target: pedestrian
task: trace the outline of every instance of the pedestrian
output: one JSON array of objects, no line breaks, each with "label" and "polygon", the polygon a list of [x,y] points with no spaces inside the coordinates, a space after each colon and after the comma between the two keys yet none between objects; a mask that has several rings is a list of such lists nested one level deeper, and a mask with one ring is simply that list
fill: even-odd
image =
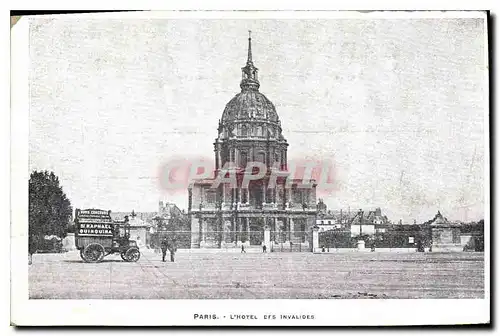
[{"label": "pedestrian", "polygon": [[266,253],[267,248],[266,245],[264,245],[262,246],[263,252],[264,253]]},{"label": "pedestrian", "polygon": [[170,258],[171,262],[174,262],[175,260],[175,254],[177,250],[177,248],[174,244],[170,244],[169,247],[170,254]]},{"label": "pedestrian", "polygon": [[168,248],[169,248],[168,243],[166,238],[164,238],[161,242],[162,261],[163,262],[165,262],[165,259]]},{"label": "pedestrian", "polygon": [[241,253],[246,253],[244,245],[241,245]]}]

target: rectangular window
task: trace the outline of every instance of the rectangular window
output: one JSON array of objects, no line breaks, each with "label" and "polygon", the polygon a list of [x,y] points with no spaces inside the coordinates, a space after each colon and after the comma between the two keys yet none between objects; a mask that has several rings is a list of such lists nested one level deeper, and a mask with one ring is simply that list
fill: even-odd
[{"label": "rectangular window", "polygon": [[216,195],[215,191],[213,191],[209,190],[211,191],[207,191],[206,197],[207,203],[211,204],[215,204],[216,202]]},{"label": "rectangular window", "polygon": [[261,152],[262,153],[258,153],[256,157],[256,162],[265,163],[266,163],[265,158],[265,154]]},{"label": "rectangular window", "polygon": [[245,152],[241,152],[240,156],[241,160],[240,164],[241,168],[245,168],[247,165],[247,153]]}]

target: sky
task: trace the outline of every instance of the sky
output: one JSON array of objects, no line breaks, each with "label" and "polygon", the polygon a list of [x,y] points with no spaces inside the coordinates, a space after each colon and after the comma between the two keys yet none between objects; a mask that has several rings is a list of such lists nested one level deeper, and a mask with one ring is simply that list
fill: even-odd
[{"label": "sky", "polygon": [[448,219],[468,221],[484,218],[486,154],[485,111],[488,105],[484,38],[485,30],[483,19],[331,19],[315,20],[101,19],[62,17],[56,18],[34,18],[30,26],[30,125],[29,170],[54,170],[74,208],[101,208],[116,211],[157,211],[159,200],[175,203],[187,210],[187,186],[174,192],[162,188],[159,178],[160,167],[174,159],[213,159],[213,142],[217,135],[217,125],[225,106],[240,90],[241,69],[246,63],[248,30],[252,30],[253,62],[259,69],[260,91],[275,104],[288,145],[289,160],[313,159],[331,161],[334,166],[335,191],[318,194],[331,209],[380,208],[392,221],[421,222],[432,218],[439,209]]}]

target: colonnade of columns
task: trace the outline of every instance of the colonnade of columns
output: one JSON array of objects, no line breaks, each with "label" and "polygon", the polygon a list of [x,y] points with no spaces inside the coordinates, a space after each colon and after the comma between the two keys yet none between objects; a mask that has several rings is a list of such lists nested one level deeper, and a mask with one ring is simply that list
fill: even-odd
[{"label": "colonnade of columns", "polygon": [[[223,220],[222,231],[223,241],[238,244],[251,244],[251,234],[256,231],[264,233],[265,227],[269,228],[273,242],[280,243],[292,242],[302,236],[295,236],[296,231],[294,219],[287,217],[269,217],[263,220],[265,222],[259,222],[258,230],[251,231],[252,219],[258,220],[260,218],[250,217],[234,217],[230,218],[224,218]],[[209,230],[209,221],[216,221],[218,219],[198,218],[198,241],[201,247],[207,242],[207,232],[212,231],[218,231],[215,227]],[[305,231],[299,229],[300,234],[305,234]],[[230,229],[229,236],[228,234],[227,225]],[[305,242],[301,240],[300,243]]]},{"label": "colonnade of columns", "polygon": [[[276,187],[272,188],[268,188],[267,184],[261,184],[263,185],[247,188],[230,188],[224,184],[222,194],[222,203],[226,204],[235,203],[249,204],[251,199],[250,189],[257,190],[261,193],[261,197],[262,203],[267,204],[272,203],[276,204],[278,201],[278,190]],[[284,187],[284,199],[286,204],[291,202],[291,192]]]},{"label": "colonnade of columns", "polygon": [[[247,162],[252,161],[256,161],[258,153],[263,153],[265,157],[264,163],[268,166],[273,165],[276,161],[285,171],[287,168],[287,150],[283,148],[275,148],[275,147],[267,149],[262,148],[256,149],[253,147],[241,151],[236,147],[229,148],[226,153],[227,156],[222,155],[222,142],[216,139],[214,145],[216,169],[221,169],[226,164],[227,160],[237,166],[245,167]],[[244,159],[242,153],[246,153],[246,160]],[[276,154],[279,156],[277,161]]]}]

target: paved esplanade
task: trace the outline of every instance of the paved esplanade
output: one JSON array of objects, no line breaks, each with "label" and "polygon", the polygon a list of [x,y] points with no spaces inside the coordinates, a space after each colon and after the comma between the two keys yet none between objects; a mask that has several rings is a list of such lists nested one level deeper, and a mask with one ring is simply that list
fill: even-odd
[{"label": "paved esplanade", "polygon": [[175,263],[162,263],[160,254],[144,251],[138,263],[123,263],[119,256],[110,258],[95,264],[84,263],[76,252],[61,254],[35,254],[29,270],[30,298],[57,299],[187,299],[247,299],[260,298],[264,299],[375,298],[484,298],[484,254],[468,252],[456,253],[355,253],[333,254],[291,253],[263,253],[251,248],[247,254],[216,249],[178,250]]}]

